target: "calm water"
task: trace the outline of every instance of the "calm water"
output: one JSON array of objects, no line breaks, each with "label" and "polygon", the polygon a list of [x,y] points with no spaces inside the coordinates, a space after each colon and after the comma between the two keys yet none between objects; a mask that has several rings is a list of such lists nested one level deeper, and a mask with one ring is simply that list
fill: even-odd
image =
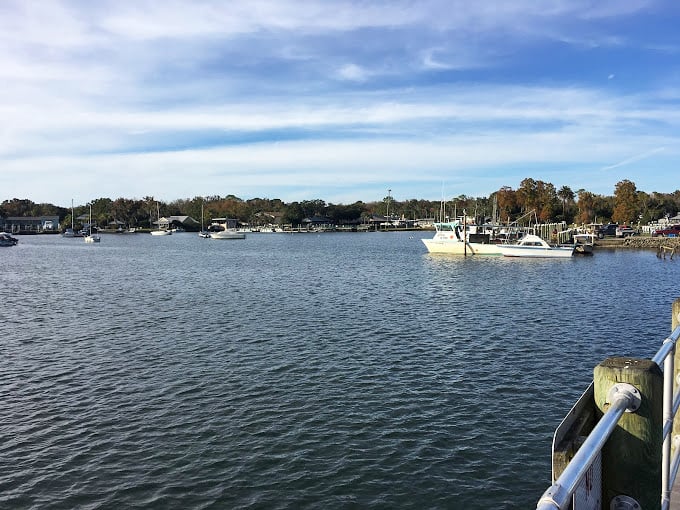
[{"label": "calm water", "polygon": [[17,247],[0,250],[0,319],[3,325],[0,362],[0,508],[226,508],[230,509],[405,508],[533,508],[550,481],[550,446],[553,430],[591,379],[593,367],[609,355],[653,356],[670,329],[671,301],[679,295],[680,261],[661,261],[648,251],[598,251],[594,257],[557,260],[465,259],[428,255],[418,236],[406,233],[306,235],[252,234],[244,241],[207,241],[189,233],[158,238],[148,235],[105,235],[100,246],[54,236],[24,236]]}]

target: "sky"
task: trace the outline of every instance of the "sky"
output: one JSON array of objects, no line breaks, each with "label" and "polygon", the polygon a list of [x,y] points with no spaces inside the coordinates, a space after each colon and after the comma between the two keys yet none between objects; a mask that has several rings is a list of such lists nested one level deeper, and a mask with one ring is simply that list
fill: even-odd
[{"label": "sky", "polygon": [[154,198],[163,201],[214,195],[249,198],[279,198],[285,202],[318,199],[335,204],[383,200],[388,194],[396,200],[487,196],[505,185],[517,190],[525,177],[610,196],[618,182],[628,178],[640,191],[670,193],[680,188],[680,3],[670,0],[391,0],[387,1],[283,0],[226,1],[176,0],[24,1],[2,0],[0,4],[0,201],[16,198],[66,207],[99,198]]}]

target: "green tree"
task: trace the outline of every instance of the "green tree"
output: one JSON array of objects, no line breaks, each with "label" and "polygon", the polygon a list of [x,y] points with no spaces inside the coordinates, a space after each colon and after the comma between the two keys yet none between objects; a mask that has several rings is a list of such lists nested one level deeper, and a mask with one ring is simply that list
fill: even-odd
[{"label": "green tree", "polygon": [[562,204],[562,217],[566,220],[566,216],[567,205],[574,201],[575,195],[571,188],[565,185],[561,187],[557,192],[557,197],[561,200]]}]

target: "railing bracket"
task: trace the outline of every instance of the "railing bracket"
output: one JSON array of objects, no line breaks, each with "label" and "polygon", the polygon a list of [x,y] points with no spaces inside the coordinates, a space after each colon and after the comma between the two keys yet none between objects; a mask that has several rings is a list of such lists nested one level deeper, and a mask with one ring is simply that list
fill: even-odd
[{"label": "railing bracket", "polygon": [[641,508],[640,504],[633,498],[624,495],[620,495],[613,498],[610,503],[610,510],[640,510]]},{"label": "railing bracket", "polygon": [[639,408],[641,404],[641,395],[636,387],[628,383],[616,383],[610,390],[607,396],[607,402],[611,404],[615,400],[622,397],[626,397],[629,399],[629,403],[626,409],[626,412],[631,413],[636,412]]}]

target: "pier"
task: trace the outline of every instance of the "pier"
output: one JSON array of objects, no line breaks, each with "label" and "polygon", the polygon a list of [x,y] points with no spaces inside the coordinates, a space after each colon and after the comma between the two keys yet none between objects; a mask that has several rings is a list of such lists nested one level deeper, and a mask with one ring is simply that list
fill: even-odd
[{"label": "pier", "polygon": [[593,381],[556,430],[553,441],[552,458],[553,483],[538,501],[537,510],[558,510],[643,509],[680,510],[680,487],[674,484],[680,463],[680,419],[675,419],[680,403],[678,376],[680,372],[680,353],[676,347],[680,334],[680,299],[676,299],[672,306],[671,334],[663,341],[657,354],[651,359],[620,357],[608,358],[595,367]]}]

